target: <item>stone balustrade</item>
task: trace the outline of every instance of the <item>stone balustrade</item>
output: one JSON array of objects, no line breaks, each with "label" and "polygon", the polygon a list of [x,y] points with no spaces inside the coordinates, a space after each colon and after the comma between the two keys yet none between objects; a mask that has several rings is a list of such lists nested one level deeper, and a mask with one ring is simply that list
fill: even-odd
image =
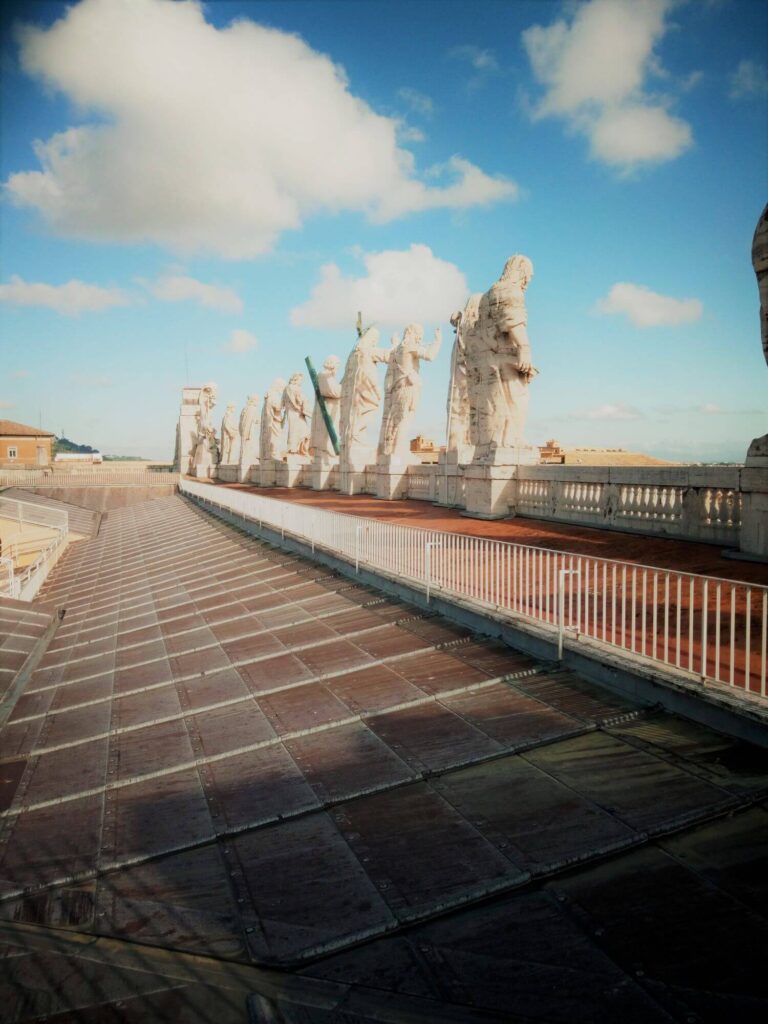
[{"label": "stone balustrade", "polygon": [[[738,548],[742,510],[741,467],[588,467],[555,465],[519,466],[508,483],[504,499],[507,514],[602,528],[709,543]],[[451,507],[466,508],[467,485],[464,466],[453,466],[450,473],[443,464],[416,464],[408,466],[404,498],[434,502]],[[279,472],[274,482],[286,486],[312,487],[311,466],[302,466],[291,484]],[[369,464],[364,471],[361,492],[376,495],[378,467]],[[338,467],[332,467],[321,489],[339,489]],[[258,470],[251,477],[252,483],[268,484],[273,481],[260,478]]]},{"label": "stone balustrade", "polygon": [[[516,515],[738,547],[742,501],[740,486],[741,467],[590,467],[552,466],[521,466],[509,484],[507,500],[510,515]],[[465,505],[465,481],[463,471],[448,476],[441,465],[414,465],[409,467],[407,497],[460,507]]]}]

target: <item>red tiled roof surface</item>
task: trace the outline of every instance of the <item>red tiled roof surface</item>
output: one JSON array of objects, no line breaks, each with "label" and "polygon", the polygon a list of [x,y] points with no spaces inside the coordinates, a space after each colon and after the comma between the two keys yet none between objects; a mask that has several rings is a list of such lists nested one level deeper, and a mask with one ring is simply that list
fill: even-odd
[{"label": "red tiled roof surface", "polygon": [[29,437],[54,437],[55,435],[51,432],[12,421],[6,420],[0,420],[0,436]]}]

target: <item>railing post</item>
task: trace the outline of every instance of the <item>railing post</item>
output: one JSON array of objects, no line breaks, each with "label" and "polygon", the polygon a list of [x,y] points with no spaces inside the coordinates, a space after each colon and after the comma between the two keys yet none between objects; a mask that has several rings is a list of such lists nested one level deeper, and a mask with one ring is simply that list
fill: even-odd
[{"label": "railing post", "polygon": [[563,651],[565,604],[565,578],[567,575],[574,576],[580,576],[580,569],[560,569],[558,577],[558,662],[562,662]]},{"label": "railing post", "polygon": [[426,587],[426,600],[428,604],[430,600],[431,578],[431,549],[434,547],[442,547],[441,542],[437,541],[427,541],[425,545],[425,565]]},{"label": "railing post", "polygon": [[355,532],[355,569],[356,573],[359,573],[360,556],[360,536],[364,526],[360,525],[356,525]]}]

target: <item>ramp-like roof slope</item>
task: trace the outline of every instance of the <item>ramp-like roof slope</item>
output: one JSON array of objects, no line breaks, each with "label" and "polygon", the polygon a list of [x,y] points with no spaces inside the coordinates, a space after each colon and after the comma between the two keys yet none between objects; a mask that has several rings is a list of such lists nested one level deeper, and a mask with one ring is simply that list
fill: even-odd
[{"label": "ramp-like roof slope", "polygon": [[14,779],[0,833],[0,940],[7,945],[11,987],[30,1001],[43,985],[49,1018],[74,1006],[90,1007],[91,1020],[119,999],[121,1020],[243,1020],[244,991],[275,983],[295,1001],[286,1020],[393,1020],[402,1004],[414,1020],[624,1020],[747,1019],[768,1011],[762,957],[768,936],[765,873],[768,765],[763,753],[699,726],[636,704],[367,588],[311,562],[246,536],[174,496],[111,512],[96,537],[70,548],[44,587],[43,599],[68,611],[0,732],[3,772]]}]

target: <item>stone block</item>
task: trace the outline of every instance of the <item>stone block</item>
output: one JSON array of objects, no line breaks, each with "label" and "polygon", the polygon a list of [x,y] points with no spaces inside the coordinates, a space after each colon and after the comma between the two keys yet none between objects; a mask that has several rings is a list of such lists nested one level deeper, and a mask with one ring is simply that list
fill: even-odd
[{"label": "stone block", "polygon": [[482,519],[495,519],[507,517],[511,514],[511,505],[513,501],[517,467],[511,466],[473,465],[467,467],[464,475],[465,483],[465,515]]}]

